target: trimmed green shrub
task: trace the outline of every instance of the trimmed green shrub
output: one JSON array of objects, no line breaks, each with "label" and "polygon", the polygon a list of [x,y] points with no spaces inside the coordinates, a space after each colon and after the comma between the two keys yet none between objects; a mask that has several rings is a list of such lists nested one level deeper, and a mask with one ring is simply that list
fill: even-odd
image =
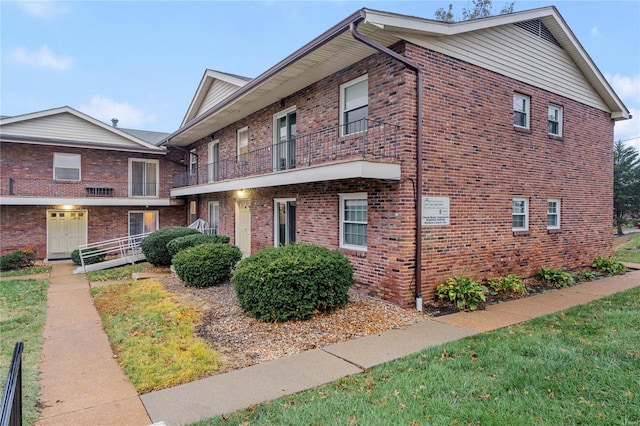
[{"label": "trimmed green shrub", "polygon": [[280,322],[309,319],[317,312],[332,312],[348,303],[348,290],[353,284],[353,266],[342,253],[318,246],[299,243],[276,248],[266,248],[241,261],[234,272],[232,279],[240,305],[249,316],[268,322]]},{"label": "trimmed green shrub", "polygon": [[461,310],[465,309],[474,310],[478,309],[480,303],[486,301],[486,294],[488,291],[487,287],[481,285],[467,277],[456,276],[448,278],[444,284],[439,285],[436,289],[436,295],[439,299],[443,299],[453,303]]},{"label": "trimmed green shrub", "polygon": [[6,254],[0,257],[0,271],[16,270],[29,267],[34,266],[35,262],[36,250],[34,249],[23,249],[21,250],[17,250]]},{"label": "trimmed green shrub", "polygon": [[543,265],[537,275],[537,276],[548,285],[551,285],[555,287],[566,287],[573,283],[574,279],[571,274],[560,269],[548,268]]},{"label": "trimmed green shrub", "polygon": [[208,287],[217,285],[229,280],[232,270],[242,257],[242,253],[238,247],[227,244],[219,243],[205,243],[193,247],[187,248],[177,253],[173,259],[173,265],[177,275],[185,282],[187,286],[200,287]]},{"label": "trimmed green shrub", "polygon": [[173,257],[179,252],[187,248],[193,247],[200,244],[209,243],[229,243],[231,239],[227,236],[219,235],[206,235],[199,233],[198,234],[188,235],[176,238],[167,243],[167,249],[170,255]]},{"label": "trimmed green shrub", "polygon": [[592,264],[592,268],[611,275],[616,275],[622,272],[626,269],[624,265],[620,262],[612,258],[597,257]]},{"label": "trimmed green shrub", "polygon": [[490,288],[497,293],[512,294],[526,294],[527,292],[526,286],[522,279],[518,275],[510,274],[504,277],[494,278],[489,279],[488,282]]},{"label": "trimmed green shrub", "polygon": [[161,266],[166,266],[171,265],[172,257],[168,252],[167,245],[173,239],[184,236],[194,234],[199,234],[199,231],[194,229],[185,227],[174,226],[160,229],[150,234],[141,241],[140,246],[146,258],[152,265]]},{"label": "trimmed green shrub", "polygon": [[[94,247],[83,250],[84,254],[84,264],[87,265],[102,262],[106,258],[106,253]],[[79,265],[81,264],[79,249],[75,249],[71,254],[71,258],[74,264]]]}]

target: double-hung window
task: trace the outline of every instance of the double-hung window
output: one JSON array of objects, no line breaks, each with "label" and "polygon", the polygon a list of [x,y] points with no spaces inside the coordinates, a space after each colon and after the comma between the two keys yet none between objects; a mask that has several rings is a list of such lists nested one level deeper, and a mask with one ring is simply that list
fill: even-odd
[{"label": "double-hung window", "polygon": [[208,233],[211,234],[215,234],[215,235],[219,234],[219,211],[220,213],[219,201],[209,201],[208,206],[208,216],[209,228]]},{"label": "double-hung window", "polygon": [[350,249],[365,251],[367,250],[367,193],[354,193],[352,194],[340,194],[340,247]]},{"label": "double-hung window", "polygon": [[522,94],[515,93],[513,99],[513,120],[514,126],[520,128],[529,129],[530,123],[530,97]]},{"label": "double-hung window", "polygon": [[54,153],[53,160],[53,176],[54,180],[71,181],[80,181],[81,177],[81,154],[76,154]]},{"label": "double-hung window", "polygon": [[238,162],[244,162],[248,161],[248,127],[241,128],[237,132],[237,158]]},{"label": "double-hung window", "polygon": [[556,136],[562,136],[563,107],[551,104],[548,108],[548,134]]},{"label": "double-hung window", "polygon": [[129,159],[129,180],[130,196],[135,197],[158,197],[159,177],[159,164],[158,160],[137,159]]},{"label": "double-hung window", "polygon": [[341,85],[340,88],[340,115],[341,135],[346,135],[364,131],[367,127],[366,123],[368,115],[368,76],[364,75],[356,79]]},{"label": "double-hung window", "polygon": [[547,229],[560,229],[560,208],[561,204],[560,199],[547,199]]},{"label": "double-hung window", "polygon": [[529,198],[513,198],[512,205],[512,227],[513,231],[527,231],[529,226]]}]

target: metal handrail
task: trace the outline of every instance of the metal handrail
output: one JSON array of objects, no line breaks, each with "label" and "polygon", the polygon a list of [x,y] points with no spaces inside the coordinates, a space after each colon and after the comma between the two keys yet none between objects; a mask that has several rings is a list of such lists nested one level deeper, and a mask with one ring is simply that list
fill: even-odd
[{"label": "metal handrail", "polygon": [[20,426],[22,423],[22,355],[24,347],[23,342],[17,342],[15,346],[11,363],[2,398],[2,410],[0,414],[0,426]]},{"label": "metal handrail", "polygon": [[79,255],[82,269],[86,271],[85,266],[85,260],[92,257],[99,256],[115,256],[122,258],[132,257],[141,253],[140,242],[147,236],[151,234],[150,232],[135,235],[86,244],[78,247]]}]

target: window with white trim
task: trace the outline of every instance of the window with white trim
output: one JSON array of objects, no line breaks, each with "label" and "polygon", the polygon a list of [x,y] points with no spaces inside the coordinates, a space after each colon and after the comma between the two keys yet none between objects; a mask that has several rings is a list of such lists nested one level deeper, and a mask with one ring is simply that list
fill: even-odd
[{"label": "window with white trim", "polygon": [[340,115],[341,135],[346,135],[359,132],[366,130],[367,125],[366,121],[368,117],[368,74],[341,85],[340,88]]},{"label": "window with white trim", "polygon": [[238,130],[237,133],[237,160],[243,162],[248,160],[248,126]]},{"label": "window with white trim", "polygon": [[53,153],[53,176],[54,180],[71,181],[81,181],[81,155],[78,154]]},{"label": "window with white trim", "polygon": [[340,194],[340,247],[343,248],[366,251],[367,247],[367,193],[354,193],[352,194]]},{"label": "window with white trim", "polygon": [[197,171],[197,160],[198,158],[196,153],[196,149],[194,148],[194,149],[190,150],[189,157],[189,174],[192,176],[196,175]]},{"label": "window with white trim", "polygon": [[208,166],[207,164],[208,172],[208,181],[211,182],[217,181],[219,178],[219,140],[215,140],[210,142],[208,146]]},{"label": "window with white trim", "polygon": [[208,201],[208,218],[209,228],[208,233],[211,234],[215,234],[215,235],[219,234],[219,212],[220,210],[219,205],[219,201]]},{"label": "window with white trim", "polygon": [[512,231],[527,231],[529,226],[529,198],[519,197],[517,198],[513,198],[512,205]]},{"label": "window with white trim", "polygon": [[547,199],[547,229],[560,229],[560,215],[561,199]]},{"label": "window with white trim", "polygon": [[550,104],[548,108],[548,134],[556,136],[562,136],[563,109],[563,107],[551,104]]},{"label": "window with white trim", "polygon": [[530,123],[530,97],[522,94],[515,93],[513,97],[513,118],[514,126],[521,128],[529,129]]},{"label": "window with white trim", "polygon": [[159,190],[159,160],[137,159],[129,159],[129,193],[131,197],[157,197]]},{"label": "window with white trim", "polygon": [[158,211],[129,211],[128,213],[129,237],[138,236],[139,240],[142,240],[141,234],[145,234],[153,232],[158,229]]},{"label": "window with white trim", "polygon": [[296,239],[296,198],[289,198],[287,199],[274,199],[274,246],[278,247],[290,244],[295,243]]}]

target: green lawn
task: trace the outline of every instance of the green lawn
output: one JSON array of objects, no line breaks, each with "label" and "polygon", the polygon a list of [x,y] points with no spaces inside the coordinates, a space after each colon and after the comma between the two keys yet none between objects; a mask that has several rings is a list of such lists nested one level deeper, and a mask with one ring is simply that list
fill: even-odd
[{"label": "green lawn", "polygon": [[640,288],[635,288],[591,303],[517,325],[438,346],[375,368],[365,373],[342,379],[328,385],[262,404],[228,415],[196,423],[194,425],[471,425],[640,425]]},{"label": "green lawn", "polygon": [[631,237],[630,241],[625,244],[615,251],[613,256],[616,260],[620,261],[640,264],[640,233],[636,233]]},{"label": "green lawn", "polygon": [[35,421],[38,415],[36,404],[39,394],[38,373],[42,347],[43,331],[45,320],[48,282],[44,280],[24,279],[0,281],[0,378],[3,389],[6,381],[15,343],[19,341],[24,342],[22,379],[23,391],[23,424],[30,425]]}]

